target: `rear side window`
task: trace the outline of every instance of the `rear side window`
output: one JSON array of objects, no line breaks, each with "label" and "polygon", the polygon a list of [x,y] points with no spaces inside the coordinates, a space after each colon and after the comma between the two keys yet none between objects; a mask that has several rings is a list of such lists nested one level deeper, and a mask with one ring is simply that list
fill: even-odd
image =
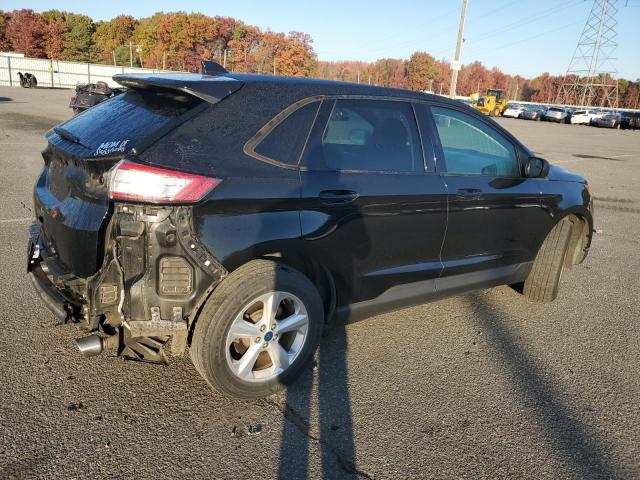
[{"label": "rear side window", "polygon": [[480,120],[470,115],[452,109],[437,107],[432,107],[432,111],[443,150],[447,173],[451,174],[482,175],[509,177],[519,176],[519,166],[514,146],[504,137]]},{"label": "rear side window", "polygon": [[63,124],[61,128],[75,136],[83,147],[76,144],[70,144],[68,149],[84,148],[80,154],[85,157],[93,157],[121,155],[135,147],[140,147],[157,133],[160,133],[175,120],[204,102],[200,99],[187,95],[149,91],[138,91],[130,89],[126,92],[93,107]]},{"label": "rear side window", "polygon": [[253,149],[254,152],[263,157],[290,165],[297,165],[319,106],[320,102],[312,102],[299,108],[285,118],[270,131]]},{"label": "rear side window", "polygon": [[412,105],[405,102],[363,99],[337,99],[334,104],[322,133],[307,150],[307,163],[310,168],[320,170],[372,171],[379,172],[409,172],[424,171],[421,146]]}]

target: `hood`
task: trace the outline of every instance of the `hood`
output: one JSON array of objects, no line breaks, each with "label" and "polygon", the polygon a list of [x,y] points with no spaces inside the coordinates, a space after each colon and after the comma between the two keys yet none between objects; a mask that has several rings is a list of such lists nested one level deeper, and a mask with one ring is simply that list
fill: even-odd
[{"label": "hood", "polygon": [[555,181],[567,181],[572,182],[585,183],[585,178],[579,175],[573,173],[562,167],[556,165],[550,164],[549,171],[547,176],[548,180]]}]

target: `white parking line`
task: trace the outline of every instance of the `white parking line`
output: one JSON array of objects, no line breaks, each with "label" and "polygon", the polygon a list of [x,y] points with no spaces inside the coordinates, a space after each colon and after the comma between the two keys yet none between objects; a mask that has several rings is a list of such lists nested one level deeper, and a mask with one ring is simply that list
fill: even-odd
[{"label": "white parking line", "polygon": [[24,218],[6,219],[0,220],[0,223],[24,223],[34,220],[30,217],[22,217]]}]

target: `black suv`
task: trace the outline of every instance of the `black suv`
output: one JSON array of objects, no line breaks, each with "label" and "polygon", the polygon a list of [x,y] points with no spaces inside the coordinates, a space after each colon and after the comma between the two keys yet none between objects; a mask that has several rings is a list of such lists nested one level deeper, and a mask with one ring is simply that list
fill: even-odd
[{"label": "black suv", "polygon": [[29,231],[28,270],[38,293],[61,321],[72,322],[91,334],[76,341],[83,354],[96,354],[108,348],[125,357],[152,362],[166,362],[167,356],[189,352],[197,369],[210,384],[230,395],[247,398],[269,395],[294,380],[314,352],[326,324],[356,320],[379,313],[472,290],[506,284],[517,286],[530,301],[554,300],[563,268],[582,262],[588,250],[593,232],[590,191],[586,180],[539,158],[491,119],[458,102],[417,92],[326,81],[232,74],[220,70],[216,74],[118,75],[113,78],[129,89],[48,131],[43,170],[34,189],[36,221]]}]

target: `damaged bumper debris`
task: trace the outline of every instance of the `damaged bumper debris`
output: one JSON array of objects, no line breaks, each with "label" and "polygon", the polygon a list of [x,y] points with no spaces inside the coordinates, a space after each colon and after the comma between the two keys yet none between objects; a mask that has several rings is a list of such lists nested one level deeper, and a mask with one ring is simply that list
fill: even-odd
[{"label": "damaged bumper debris", "polygon": [[116,204],[114,212],[106,227],[106,242],[101,266],[94,275],[82,279],[67,272],[55,249],[42,232],[40,220],[31,226],[28,247],[28,272],[38,295],[61,323],[73,323],[90,334],[75,341],[81,353],[86,356],[97,355],[108,349],[126,358],[158,363],[166,363],[167,355],[181,355],[185,350],[191,321],[210,291],[228,273],[194,236],[191,227],[191,207],[175,207],[167,208],[136,205]]}]

